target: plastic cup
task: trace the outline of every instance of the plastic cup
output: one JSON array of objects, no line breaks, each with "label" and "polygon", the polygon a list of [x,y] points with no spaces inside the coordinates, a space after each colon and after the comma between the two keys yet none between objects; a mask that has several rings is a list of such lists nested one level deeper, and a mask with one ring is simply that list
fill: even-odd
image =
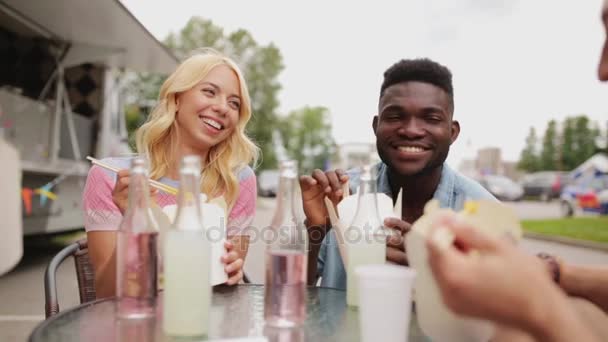
[{"label": "plastic cup", "polygon": [[361,341],[366,342],[375,342],[379,341],[388,342],[396,341],[401,342],[408,340],[409,329],[412,306],[412,291],[416,272],[408,267],[384,264],[366,265],[357,267],[355,271],[359,285],[359,315],[361,334]]}]

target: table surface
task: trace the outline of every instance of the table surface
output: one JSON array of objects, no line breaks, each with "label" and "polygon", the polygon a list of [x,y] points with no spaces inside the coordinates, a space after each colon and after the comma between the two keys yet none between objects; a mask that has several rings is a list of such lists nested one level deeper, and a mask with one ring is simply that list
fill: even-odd
[{"label": "table surface", "polygon": [[[209,339],[267,336],[268,341],[359,341],[360,333],[357,310],[346,307],[346,291],[317,287],[307,287],[307,319],[303,327],[296,329],[275,329],[264,326],[264,287],[260,285],[239,285],[237,286],[219,286],[214,288],[211,310]],[[30,337],[31,342],[44,341],[48,342],[59,341],[63,342],[76,341],[173,341],[170,337],[165,336],[162,331],[162,305],[158,305],[156,318],[140,320],[118,320],[115,316],[115,299],[104,299],[85,304],[62,312],[43,322],[35,329]],[[426,341],[417,325],[414,313],[410,322],[409,341]],[[162,304],[162,291],[158,303]]]}]

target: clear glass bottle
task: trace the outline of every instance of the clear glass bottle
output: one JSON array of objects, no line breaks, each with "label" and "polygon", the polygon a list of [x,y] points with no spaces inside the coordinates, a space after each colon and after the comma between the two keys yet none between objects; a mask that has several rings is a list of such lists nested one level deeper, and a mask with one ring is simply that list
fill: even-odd
[{"label": "clear glass bottle", "polygon": [[264,314],[267,325],[277,327],[292,327],[302,325],[306,318],[306,287],[307,265],[307,250],[308,246],[306,228],[296,214],[295,207],[297,192],[297,162],[289,160],[281,163],[280,172],[279,188],[276,200],[276,209],[271,223],[272,233],[267,237],[265,299]]},{"label": "clear glass bottle", "polygon": [[382,264],[386,262],[386,239],[390,231],[384,227],[383,221],[379,214],[378,203],[376,191],[376,167],[373,165],[363,165],[358,190],[358,200],[356,212],[352,222],[347,228],[345,241],[347,246],[347,253],[348,257],[347,268],[347,304],[350,306],[358,306],[358,286],[355,271],[357,266],[369,264]]},{"label": "clear glass bottle", "polygon": [[116,293],[118,298],[117,309],[117,315],[121,318],[142,318],[154,316],[158,289],[158,226],[150,211],[150,193],[148,185],[148,172],[145,160],[139,157],[132,159],[130,174],[128,205],[117,235],[117,274]]},{"label": "clear glass bottle", "polygon": [[212,290],[210,282],[211,262],[210,244],[203,226],[200,198],[200,182],[201,164],[199,156],[185,156],[182,161],[180,172],[180,179],[177,215],[171,229],[167,234],[164,244],[164,273],[163,330],[167,335],[176,336],[198,337],[207,336],[209,328],[209,314]]}]

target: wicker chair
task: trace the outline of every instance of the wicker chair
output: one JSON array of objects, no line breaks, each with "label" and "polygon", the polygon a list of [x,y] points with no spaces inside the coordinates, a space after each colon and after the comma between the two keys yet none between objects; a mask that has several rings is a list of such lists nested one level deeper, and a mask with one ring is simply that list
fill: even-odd
[{"label": "wicker chair", "polygon": [[59,308],[56,279],[56,272],[59,266],[64,260],[70,256],[74,256],[76,274],[78,283],[80,300],[81,303],[89,302],[95,299],[94,273],[92,265],[89,259],[87,241],[86,239],[82,239],[67,246],[54,256],[47,267],[44,278],[45,292],[45,309],[46,319],[58,313],[60,309]]}]

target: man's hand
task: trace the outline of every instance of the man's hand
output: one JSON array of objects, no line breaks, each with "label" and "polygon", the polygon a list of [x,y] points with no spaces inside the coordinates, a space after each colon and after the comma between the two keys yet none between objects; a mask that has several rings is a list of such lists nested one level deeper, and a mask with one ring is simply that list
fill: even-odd
[{"label": "man's hand", "polygon": [[405,235],[411,228],[411,224],[398,218],[389,217],[384,220],[385,227],[391,229],[392,233],[387,240],[387,254],[386,256],[387,260],[398,264],[408,266],[408,260],[405,248]]},{"label": "man's hand", "polygon": [[343,185],[348,181],[348,177],[343,170],[339,170],[324,172],[316,168],[310,176],[300,176],[300,185],[302,196],[303,209],[306,216],[306,222],[309,239],[308,267],[307,272],[307,285],[314,285],[318,279],[317,270],[317,259],[321,244],[325,236],[328,214],[324,199],[327,195],[334,205],[334,206],[346,195],[342,189]]},{"label": "man's hand", "polygon": [[300,176],[300,184],[302,195],[303,208],[307,219],[308,226],[320,226],[325,225],[328,214],[324,201],[326,195],[336,205],[343,197],[349,195],[343,193],[342,187],[348,180],[347,174],[342,170],[338,169],[334,171],[330,171],[324,172],[316,168],[310,176]]}]

